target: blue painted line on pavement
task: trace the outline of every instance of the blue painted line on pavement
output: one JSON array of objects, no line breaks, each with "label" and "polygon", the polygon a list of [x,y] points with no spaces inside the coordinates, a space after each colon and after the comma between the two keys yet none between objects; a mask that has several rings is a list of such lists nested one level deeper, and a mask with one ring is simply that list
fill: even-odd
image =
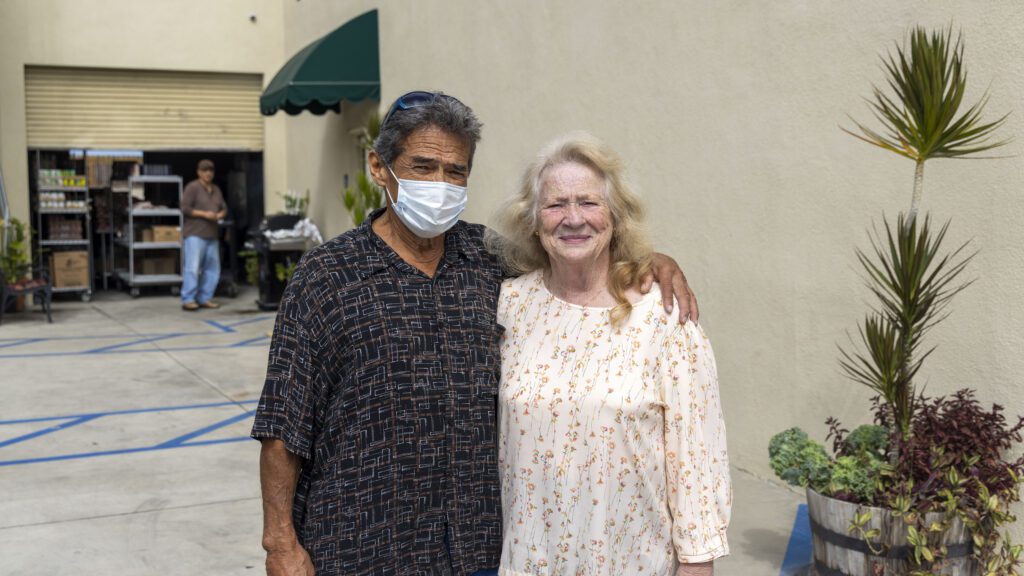
[{"label": "blue painted line on pavement", "polygon": [[242,325],[261,321],[271,319],[275,319],[277,315],[271,314],[266,315],[262,315],[257,317],[249,318],[227,324],[227,326],[233,327],[237,327]]},{"label": "blue painted line on pavement", "polygon": [[83,350],[36,352],[25,352],[10,354],[0,354],[0,359],[51,357],[65,357],[104,354],[170,352],[179,352],[244,347],[262,345],[267,339],[266,335],[227,344],[184,346],[134,349],[130,348],[140,344],[178,338],[202,336],[221,335],[227,333],[237,333],[236,326],[272,319],[270,315],[253,318],[248,318],[229,324],[224,324],[211,320],[206,321],[207,325],[218,331],[192,332],[182,332],[144,335],[140,334],[126,335],[114,335],[90,337],[63,337],[22,339],[0,339],[0,349],[50,341],[64,341],[108,339],[126,339],[130,341]]},{"label": "blue painted line on pavement", "polygon": [[87,350],[81,353],[88,354],[99,354],[121,349],[140,344],[154,342],[182,336],[182,333],[171,333],[147,338],[137,339],[133,341]]},{"label": "blue painted line on pavement", "polygon": [[[78,341],[120,339],[137,339],[164,336],[168,333],[131,333],[129,334],[116,334],[81,336],[58,336],[23,338],[0,338],[0,348],[17,346],[32,343],[59,341]],[[276,319],[274,314],[265,314],[252,317],[246,317],[240,320],[227,322],[220,322],[209,320],[203,322],[216,328],[217,332],[209,331],[200,331],[178,332],[178,336],[202,336],[215,335],[227,332],[236,332],[236,327],[252,323]]]},{"label": "blue painted line on pavement", "polygon": [[[251,439],[247,436],[206,439],[196,439],[212,432],[238,422],[252,418],[256,410],[248,410],[167,441],[151,446],[129,448],[6,460],[0,460],[0,467],[27,464],[72,460],[126,454],[130,454],[186,447],[196,447],[245,441]],[[201,404],[125,410],[66,416],[47,417],[0,421],[0,425],[63,420],[61,424],[4,441],[0,447],[31,439],[102,417],[119,415],[184,410],[232,406],[237,407],[242,404],[256,404],[257,400]]]},{"label": "blue painted line on pavement", "polygon": [[22,345],[41,341],[41,338],[29,338],[25,339],[22,339],[10,341],[4,344],[0,344],[0,348],[8,348]]},{"label": "blue painted line on pavement", "polygon": [[94,356],[104,354],[158,353],[213,350],[220,349],[254,346],[265,340],[270,340],[265,335],[256,338],[244,340],[236,343],[200,346],[165,347],[150,349],[119,349],[102,352],[88,351],[58,352],[46,352],[15,354],[0,354],[0,359],[32,358],[45,357]]},{"label": "blue painted line on pavement", "polygon": [[239,342],[232,345],[231,347],[241,347],[250,346],[269,340],[269,337],[265,335],[245,340]]},{"label": "blue painted line on pavement", "polygon": [[188,443],[188,441],[240,421],[251,418],[255,415],[255,411],[249,411],[245,413],[232,416],[221,421],[199,429],[162,443],[156,446],[162,448],[170,448]]},{"label": "blue painted line on pavement", "polygon": [[[149,333],[133,333],[129,334],[115,334],[103,335],[81,336],[60,336],[32,338],[33,341],[38,342],[69,341],[109,340],[110,339],[135,339],[144,337],[157,336],[163,334]],[[13,342],[19,342],[24,339],[0,339],[0,342],[12,341]],[[194,335],[212,334],[212,332],[206,331],[190,333]]]},{"label": "blue painted line on pavement", "polygon": [[28,464],[71,460],[116,455],[138,453],[215,444],[231,442],[237,442],[252,439],[248,437],[237,437],[229,439],[221,439],[217,441],[209,441],[197,442],[193,444],[182,444],[164,447],[160,446],[156,446],[92,452],[33,458],[18,459],[14,460],[0,461],[0,467]]},{"label": "blue painted line on pavement", "polygon": [[12,438],[6,440],[0,441],[0,448],[4,447],[66,429],[101,417],[95,414],[94,416],[85,416],[69,419],[60,424]]},{"label": "blue painted line on pavement", "polygon": [[187,447],[194,446],[202,446],[238,442],[252,440],[254,439],[249,436],[245,436],[241,437],[236,437],[216,439],[212,439],[189,442],[182,445]]},{"label": "blue painted line on pavement", "polygon": [[780,576],[790,576],[798,573],[812,563],[813,549],[807,508],[807,504],[800,504],[797,510],[786,552],[780,572]]},{"label": "blue painted line on pavement", "polygon": [[260,400],[241,400],[237,401],[184,405],[180,405],[122,410],[46,417],[39,417],[23,419],[0,420],[0,425],[15,424],[60,420],[66,420],[89,417],[100,417],[118,415],[183,410],[188,410],[229,406],[238,406],[248,404],[256,404]]},{"label": "blue painted line on pavement", "polygon": [[[162,336],[168,334],[167,333],[139,333],[98,335],[86,336],[64,336],[42,337],[32,338],[33,342],[77,341],[104,340],[117,339],[135,339]],[[207,330],[202,331],[195,331],[179,332],[178,334],[182,336],[203,336],[218,335],[221,333]],[[0,342],[22,342],[25,338],[0,338]]]},{"label": "blue painted line on pavement", "polygon": [[229,333],[233,333],[237,331],[232,327],[225,325],[213,320],[206,320],[205,323],[217,329],[222,332]]}]

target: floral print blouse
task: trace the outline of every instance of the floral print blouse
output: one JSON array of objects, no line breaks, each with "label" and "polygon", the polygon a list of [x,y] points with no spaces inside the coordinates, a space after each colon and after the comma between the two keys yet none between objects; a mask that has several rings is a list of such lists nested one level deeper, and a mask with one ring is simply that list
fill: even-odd
[{"label": "floral print blouse", "polygon": [[690,321],[681,326],[674,315],[665,314],[657,285],[635,305],[628,319],[617,329],[610,324],[610,308],[582,307],[559,300],[545,289],[540,270],[502,283],[497,320],[506,329],[501,341],[501,381],[499,387],[499,456],[504,528],[500,575],[627,575],[672,576],[678,563],[704,563],[728,553],[726,530],[730,516],[731,494],[725,431],[712,349],[701,328]]}]

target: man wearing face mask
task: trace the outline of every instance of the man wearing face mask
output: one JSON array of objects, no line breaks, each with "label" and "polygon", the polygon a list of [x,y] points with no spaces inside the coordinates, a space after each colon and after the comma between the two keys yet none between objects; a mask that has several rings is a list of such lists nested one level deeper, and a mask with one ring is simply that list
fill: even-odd
[{"label": "man wearing face mask", "polygon": [[[499,327],[496,322],[496,301],[503,274],[496,258],[483,247],[484,227],[458,220],[466,205],[468,180],[481,125],[471,110],[456,98],[435,92],[409,92],[391,105],[368,159],[372,176],[387,192],[387,206],[373,213],[362,225],[306,253],[290,281],[276,320],[265,385],[251,435],[262,441],[260,469],[264,509],[264,539],[268,575],[352,575],[393,574],[484,576],[496,574],[501,547],[500,489],[497,470],[496,407]],[[666,295],[677,295],[682,320],[691,312],[696,320],[696,303],[674,261],[662,256],[655,268]]]}]

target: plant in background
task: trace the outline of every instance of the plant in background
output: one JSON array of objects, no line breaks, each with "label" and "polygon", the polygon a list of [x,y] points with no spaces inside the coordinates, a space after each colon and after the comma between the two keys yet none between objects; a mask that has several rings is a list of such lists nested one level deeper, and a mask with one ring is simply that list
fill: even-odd
[{"label": "plant in background", "polygon": [[23,279],[28,275],[31,269],[31,263],[29,257],[28,235],[26,225],[17,218],[12,218],[9,224],[5,224],[0,220],[0,266],[7,282],[14,283]]},{"label": "plant in background", "polygon": [[308,207],[310,199],[310,191],[307,189],[304,196],[300,196],[295,192],[289,189],[285,194],[277,193],[284,201],[285,207],[285,213],[291,215],[299,215],[302,219],[306,217]]},{"label": "plant in background", "polygon": [[275,275],[278,280],[287,284],[295,272],[298,262],[294,262],[289,259],[286,263],[275,263]]},{"label": "plant in background", "polygon": [[[968,389],[951,396],[931,399],[918,392],[914,379],[934,349],[923,344],[928,332],[947,317],[950,300],[971,283],[958,280],[972,258],[963,243],[950,251],[942,247],[950,223],[935,228],[929,217],[918,219],[925,163],[932,158],[971,158],[1009,142],[992,138],[1007,116],[988,123],[981,120],[988,96],[965,108],[966,77],[961,36],[954,40],[951,28],[937,33],[915,28],[907,42],[883,59],[889,93],[875,86],[869,106],[882,127],[879,131],[855,121],[858,131],[842,129],[861,140],[915,161],[915,172],[909,212],[873,231],[870,251],[856,251],[868,286],[877,302],[859,326],[859,342],[850,347],[840,347],[840,364],[846,376],[875,392],[875,424],[847,433],[834,418],[828,421],[835,456],[822,463],[821,453],[802,431],[790,429],[774,437],[769,447],[773,468],[782,479],[837,499],[891,509],[912,550],[907,565],[908,574],[926,576],[942,570],[949,553],[942,540],[955,519],[969,530],[973,547],[971,554],[986,576],[1017,574],[1021,551],[1001,529],[1015,520],[1008,507],[1017,500],[1024,471],[1024,459],[1008,460],[1003,455],[1021,441],[1024,418],[1009,426],[1000,406],[984,411]],[[864,538],[877,555],[879,529],[867,529],[872,512],[856,512],[848,531]],[[928,513],[940,513],[939,520],[925,521]]]},{"label": "plant in background", "polygon": [[254,250],[247,250],[238,252],[238,255],[244,259],[244,266],[246,277],[246,283],[253,286],[258,285],[259,271],[259,266],[258,253]]},{"label": "plant in background", "polygon": [[363,170],[357,175],[355,187],[347,187],[342,192],[342,198],[344,206],[351,216],[355,225],[360,225],[370,213],[383,205],[383,190],[373,182],[366,172],[365,163],[365,154],[372,149],[373,143],[379,134],[380,128],[380,116],[373,113],[368,120],[367,125],[359,131],[358,144],[364,155],[363,161],[364,165]]}]

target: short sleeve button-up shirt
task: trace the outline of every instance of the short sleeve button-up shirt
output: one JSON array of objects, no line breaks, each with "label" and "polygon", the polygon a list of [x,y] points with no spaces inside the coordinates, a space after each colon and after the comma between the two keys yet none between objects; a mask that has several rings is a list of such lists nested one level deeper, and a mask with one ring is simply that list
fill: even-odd
[{"label": "short sleeve button-up shirt", "polygon": [[292,511],[301,545],[311,554],[318,575],[461,575],[498,566],[501,545],[500,491],[497,472],[496,409],[499,329],[495,317],[502,270],[482,244],[484,227],[460,222],[446,234],[444,257],[432,279],[406,263],[371,230],[370,223],[379,211],[359,227],[307,252],[289,283],[279,311],[272,340],[266,380],[252,432],[254,438],[276,438],[304,459]]}]

